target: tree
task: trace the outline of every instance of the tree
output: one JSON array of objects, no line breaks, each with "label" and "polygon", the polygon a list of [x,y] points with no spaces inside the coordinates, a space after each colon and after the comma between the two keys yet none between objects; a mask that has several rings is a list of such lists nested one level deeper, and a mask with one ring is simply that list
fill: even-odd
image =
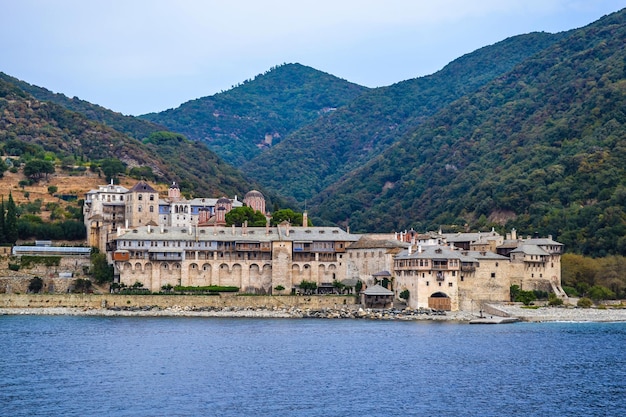
[{"label": "tree", "polygon": [[27,162],[24,167],[24,175],[33,180],[33,181],[37,181],[45,176],[47,178],[48,174],[51,174],[55,172],[54,166],[51,162],[43,160],[38,159],[34,159]]},{"label": "tree", "polygon": [[303,219],[303,214],[295,212],[291,209],[282,209],[274,212],[271,219],[271,225],[275,226],[286,220],[291,224],[297,226],[302,225]]},{"label": "tree", "polygon": [[302,280],[299,286],[306,294],[310,294],[314,292],[317,288],[317,284],[316,283],[312,281]]},{"label": "tree", "polygon": [[4,175],[4,172],[8,170],[9,167],[7,165],[4,160],[0,159],[0,177],[1,179]]},{"label": "tree", "polygon": [[341,293],[345,288],[345,284],[337,280],[334,280],[333,282],[333,286],[335,290],[339,293]]},{"label": "tree", "polygon": [[248,222],[248,226],[253,227],[263,227],[266,223],[266,219],[264,214],[259,211],[256,211],[249,207],[244,206],[240,207],[234,208],[226,214],[225,218],[227,227],[233,225],[239,226],[243,225],[246,220]]},{"label": "tree", "polygon": [[39,293],[43,287],[43,281],[40,277],[36,276],[30,280],[28,288],[28,291],[32,293]]},{"label": "tree", "polygon": [[5,238],[6,243],[15,244],[18,239],[17,212],[17,208],[14,201],[11,193],[9,193],[9,198],[7,203],[4,232]]},{"label": "tree", "polygon": [[77,278],[74,282],[74,288],[73,292],[76,293],[86,293],[91,291],[91,287],[92,285],[91,281],[87,279]]},{"label": "tree", "polygon": [[49,186],[48,187],[48,193],[51,195],[55,194],[58,190],[58,187],[53,185]]},{"label": "tree", "polygon": [[91,256],[92,270],[92,274],[97,284],[102,284],[106,282],[112,282],[114,277],[114,270],[113,266],[108,264],[107,260],[106,255],[99,252],[97,248],[93,248]]},{"label": "tree", "polygon": [[4,196],[2,196],[2,198],[0,202],[0,244],[6,243],[5,228],[5,211]]},{"label": "tree", "polygon": [[114,178],[116,178],[118,174],[125,172],[126,168],[123,162],[117,159],[113,158],[109,158],[102,161],[101,166],[102,172],[105,174],[107,182],[109,182]]},{"label": "tree", "polygon": [[532,302],[536,300],[535,292],[531,291],[520,290],[515,299],[516,302],[521,302],[525,305],[527,306],[531,304]]},{"label": "tree", "polygon": [[399,295],[400,298],[406,301],[408,301],[410,294],[408,289],[404,289]]}]

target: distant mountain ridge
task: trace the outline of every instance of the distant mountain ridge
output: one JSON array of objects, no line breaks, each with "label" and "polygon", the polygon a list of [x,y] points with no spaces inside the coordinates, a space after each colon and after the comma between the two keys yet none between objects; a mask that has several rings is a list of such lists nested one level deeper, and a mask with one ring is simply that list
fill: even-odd
[{"label": "distant mountain ridge", "polygon": [[533,33],[513,37],[465,55],[453,61],[441,70],[431,75],[400,82],[390,86],[378,88],[364,93],[345,106],[316,120],[294,132],[278,145],[259,155],[242,167],[247,174],[283,195],[293,197],[301,202],[311,198],[352,170],[367,162],[440,109],[497,77],[511,70],[514,66],[562,38],[564,34]]},{"label": "distant mountain ridge", "polygon": [[291,132],[314,120],[326,112],[332,112],[335,108],[343,106],[369,89],[300,64],[283,64],[257,76],[252,80],[248,80],[230,90],[184,103],[177,108],[141,116],[140,118],[166,126],[170,129],[185,134],[189,139],[201,141],[231,164],[240,165],[261,153],[261,148],[268,145],[265,141],[266,137],[272,141],[271,145],[278,143]]},{"label": "distant mountain ridge", "polygon": [[502,225],[545,235],[552,234],[573,250],[596,256],[626,254],[626,96],[626,10],[622,10],[581,29],[569,32],[565,38],[521,63],[511,71],[442,109],[365,166],[351,173],[309,203],[311,214],[341,224],[349,224],[354,231],[395,230],[412,227],[422,230],[441,226],[472,229]]}]

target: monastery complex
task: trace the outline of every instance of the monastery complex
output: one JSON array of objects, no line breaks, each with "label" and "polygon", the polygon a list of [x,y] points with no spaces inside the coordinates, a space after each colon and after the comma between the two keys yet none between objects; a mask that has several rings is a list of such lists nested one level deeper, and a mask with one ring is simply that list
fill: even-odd
[{"label": "monastery complex", "polygon": [[305,212],[303,225],[282,224],[264,227],[226,226],[225,214],[234,208],[246,205],[265,214],[265,199],[259,191],[250,191],[241,201],[224,197],[217,199],[206,198],[184,199],[175,183],[169,188],[167,198],[159,198],[158,192],[143,181],[129,189],[116,185],[106,185],[87,192],[84,209],[89,244],[106,253],[115,267],[117,281],[129,286],[137,282],[156,293],[164,286],[237,286],[243,293],[262,294],[294,294],[303,291],[299,286],[302,281],[314,282],[321,293],[335,291],[342,286],[346,292],[359,288],[372,306],[386,307],[408,290],[410,308],[429,308],[452,311],[478,309],[483,302],[509,301],[511,285],[517,285],[524,290],[554,291],[559,297],[566,297],[561,287],[561,256],[564,246],[550,238],[518,237],[514,229],[504,237],[496,232],[447,234],[439,232],[421,234],[411,231],[388,234],[352,234],[337,227],[309,227]]}]

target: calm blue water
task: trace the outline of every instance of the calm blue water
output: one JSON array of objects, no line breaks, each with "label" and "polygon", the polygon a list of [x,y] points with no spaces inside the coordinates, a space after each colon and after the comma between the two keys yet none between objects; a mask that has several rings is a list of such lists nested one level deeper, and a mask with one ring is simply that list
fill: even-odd
[{"label": "calm blue water", "polygon": [[592,324],[561,323],[490,325],[485,326],[447,323],[332,320],[82,317],[50,316],[0,316],[0,415],[5,416],[325,416],[397,416],[416,415],[439,416],[626,416],[626,323]]}]

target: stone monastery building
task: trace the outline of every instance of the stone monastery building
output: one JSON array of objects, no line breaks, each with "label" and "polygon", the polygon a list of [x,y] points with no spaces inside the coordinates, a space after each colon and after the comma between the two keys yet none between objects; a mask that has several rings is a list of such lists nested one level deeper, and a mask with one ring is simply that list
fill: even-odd
[{"label": "stone monastery building", "polygon": [[117,232],[119,228],[133,228],[149,225],[153,226],[186,227],[193,225],[226,225],[225,216],[232,208],[241,207],[245,204],[254,209],[265,213],[265,199],[262,193],[254,190],[246,194],[243,201],[238,201],[236,195],[232,200],[226,197],[218,198],[197,198],[190,200],[183,198],[177,184],[173,183],[169,189],[167,198],[160,199],[157,191],[145,182],[141,181],[129,190],[119,185],[106,185],[90,191],[86,195],[83,210],[85,226],[88,232],[88,245],[97,247],[102,251],[106,251],[106,245]]},{"label": "stone monastery building", "polygon": [[159,199],[158,193],[146,183],[140,182],[129,190],[115,185],[102,186],[86,194],[84,213],[91,244],[105,250],[114,264],[118,281],[130,286],[137,282],[156,293],[165,285],[204,286],[214,285],[239,287],[241,292],[263,294],[288,294],[299,291],[299,285],[303,280],[315,282],[321,292],[333,292],[337,281],[353,289],[360,280],[364,289],[382,284],[393,293],[396,300],[405,289],[409,292],[408,305],[413,308],[431,308],[445,310],[479,310],[481,303],[509,301],[511,285],[519,285],[521,289],[551,291],[562,297],[567,297],[561,288],[561,257],[563,245],[549,238],[518,238],[515,229],[505,236],[494,232],[445,234],[440,232],[420,234],[413,231],[384,235],[359,235],[349,233],[337,227],[307,227],[305,214],[302,226],[285,223],[274,227],[226,227],[224,216],[230,209],[244,205],[265,210],[264,197],[257,191],[248,192],[242,203],[235,198],[184,200],[175,184],[169,189],[167,198]]}]

